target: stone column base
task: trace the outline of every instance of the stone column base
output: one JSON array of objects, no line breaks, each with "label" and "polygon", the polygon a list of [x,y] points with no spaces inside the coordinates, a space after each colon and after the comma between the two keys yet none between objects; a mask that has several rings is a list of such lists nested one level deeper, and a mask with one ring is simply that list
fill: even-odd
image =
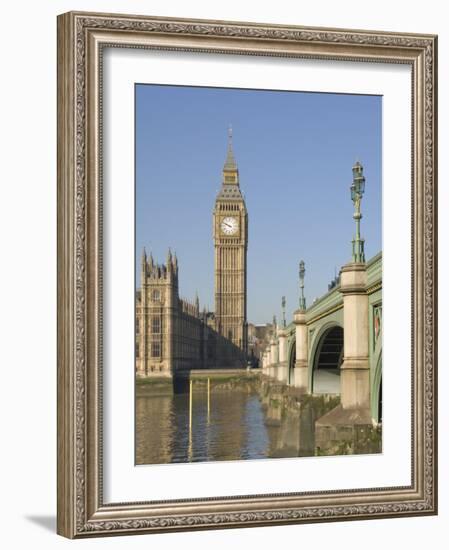
[{"label": "stone column base", "polygon": [[369,409],[370,405],[370,375],[368,358],[345,358],[341,368],[341,403],[344,409]]},{"label": "stone column base", "polygon": [[308,367],[307,362],[303,361],[296,361],[294,371],[294,386],[306,394],[308,391]]},{"label": "stone column base", "polygon": [[277,369],[277,380],[287,384],[288,380],[288,367],[286,362],[282,362],[278,364]]}]

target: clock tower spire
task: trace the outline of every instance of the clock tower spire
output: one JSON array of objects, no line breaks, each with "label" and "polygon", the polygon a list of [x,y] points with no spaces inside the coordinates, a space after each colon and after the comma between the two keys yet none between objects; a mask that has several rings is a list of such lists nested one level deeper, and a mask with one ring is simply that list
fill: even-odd
[{"label": "clock tower spire", "polygon": [[228,131],[228,145],[227,154],[223,170],[223,172],[234,172],[238,177],[238,170],[234,155],[233,149],[232,138],[232,126],[229,126]]},{"label": "clock tower spire", "polygon": [[248,232],[248,217],[245,201],[240,189],[239,178],[239,173],[233,150],[233,136],[231,126],[228,131],[228,142],[227,153],[222,173],[222,184],[216,199],[213,215],[213,226],[215,269],[215,323],[217,332],[222,336],[227,349],[226,353],[220,353],[223,361],[227,361],[230,365],[245,364],[247,352],[247,254]]}]

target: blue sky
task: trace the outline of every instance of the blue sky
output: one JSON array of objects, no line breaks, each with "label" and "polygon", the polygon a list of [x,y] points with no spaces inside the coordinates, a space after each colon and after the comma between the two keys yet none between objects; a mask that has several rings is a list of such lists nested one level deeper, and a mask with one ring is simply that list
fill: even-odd
[{"label": "blue sky", "polygon": [[362,232],[367,260],[381,250],[382,236],[381,211],[381,143],[382,97],[376,96],[188,87],[139,84],[136,88],[136,273],[138,278],[141,252],[144,245],[159,263],[165,261],[168,247],[177,252],[180,266],[180,295],[192,300],[198,290],[201,305],[214,309],[212,211],[221,182],[221,173],[226,154],[228,126],[232,123],[234,151],[240,174],[240,185],[245,197],[249,218],[248,267],[248,321],[256,323],[270,322],[274,313],[280,318],[282,294],[286,296],[288,320],[298,305],[298,261],[303,258],[306,264],[305,294],[308,304],[327,291],[327,285],[341,266],[351,259],[351,241],[354,233],[353,206],[349,191],[352,179],[352,166],[357,159],[363,164],[366,181],[365,195],[362,201]]}]

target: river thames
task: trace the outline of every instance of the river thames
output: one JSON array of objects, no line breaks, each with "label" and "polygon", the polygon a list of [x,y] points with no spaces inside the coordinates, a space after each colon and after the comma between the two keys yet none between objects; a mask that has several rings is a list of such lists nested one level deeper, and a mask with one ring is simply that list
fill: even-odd
[{"label": "river thames", "polygon": [[[259,459],[265,458],[309,456],[320,454],[320,449],[315,446],[314,427],[315,419],[338,403],[338,396],[328,395],[312,398],[298,398],[282,392],[283,388],[272,384],[262,383],[256,376],[249,380],[217,381],[197,381],[190,386],[186,383],[177,388],[175,392],[138,386],[136,393],[136,464],[150,464]],[[357,448],[350,444],[336,448],[332,454],[351,454],[355,452],[380,452],[380,436],[372,438]]]}]

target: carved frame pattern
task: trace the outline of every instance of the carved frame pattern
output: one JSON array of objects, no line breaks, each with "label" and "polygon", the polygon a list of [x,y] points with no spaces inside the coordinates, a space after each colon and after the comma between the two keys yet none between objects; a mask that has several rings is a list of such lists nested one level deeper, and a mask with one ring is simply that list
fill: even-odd
[{"label": "carved frame pattern", "polygon": [[[437,513],[436,366],[437,341],[436,262],[436,50],[437,40],[435,36],[281,26],[234,22],[207,21],[71,12],[58,17],[58,533],[71,538],[100,535],[248,526],[431,514]],[[102,323],[101,315],[102,265],[101,122],[102,50],[104,46],[165,49],[227,54],[283,56],[364,62],[406,63],[412,66],[413,139],[412,254],[413,383],[412,392],[412,486],[404,487],[229,497],[138,503],[103,504],[102,499],[101,380],[102,356],[101,345]]]}]

